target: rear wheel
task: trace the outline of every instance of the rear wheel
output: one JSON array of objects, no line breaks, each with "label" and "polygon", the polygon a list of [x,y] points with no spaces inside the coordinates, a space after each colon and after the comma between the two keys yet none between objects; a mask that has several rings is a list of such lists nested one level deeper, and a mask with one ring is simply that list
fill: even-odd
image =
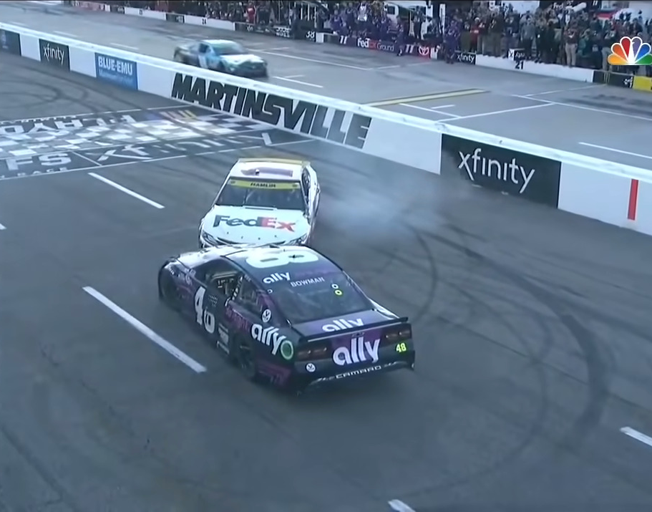
[{"label": "rear wheel", "polygon": [[235,359],[236,364],[243,375],[250,381],[259,381],[259,374],[255,354],[251,342],[247,339],[239,335],[234,341]]}]

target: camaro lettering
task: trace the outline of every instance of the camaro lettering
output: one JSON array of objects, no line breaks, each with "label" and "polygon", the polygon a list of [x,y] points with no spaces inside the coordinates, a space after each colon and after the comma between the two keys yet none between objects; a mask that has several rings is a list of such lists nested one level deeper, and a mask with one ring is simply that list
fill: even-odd
[{"label": "camaro lettering", "polygon": [[289,272],[284,272],[286,273],[274,273],[267,277],[263,278],[263,283],[268,284],[272,284],[278,282],[286,281],[290,281],[290,276]]},{"label": "camaro lettering", "polygon": [[370,117],[310,103],[303,101],[236,86],[180,73],[176,72],[171,93],[172,98],[198,104],[279,127],[361,149],[363,148],[371,122]]},{"label": "camaro lettering", "polygon": [[322,326],[322,330],[326,332],[334,332],[351,328],[358,327],[362,327],[364,324],[363,320],[358,318],[359,319],[352,320],[340,319],[332,321],[332,323]]},{"label": "camaro lettering", "polygon": [[365,341],[363,337],[356,337],[351,339],[351,344],[350,348],[345,346],[339,347],[333,352],[332,358],[336,365],[342,366],[370,361],[374,363],[378,362],[378,355],[380,339],[377,339],[372,342]]},{"label": "camaro lettering", "polygon": [[231,218],[230,216],[216,215],[214,222],[213,227],[218,227],[223,221],[230,227],[242,226],[253,227],[259,227],[275,229],[285,229],[291,232],[294,232],[294,225],[297,223],[291,222],[284,222],[272,217],[258,217],[254,219],[247,219]]},{"label": "camaro lettering", "polygon": [[[471,153],[467,154],[459,152],[461,161],[457,168],[465,170],[470,180],[475,182],[475,175],[478,174],[488,177],[495,177],[497,180],[510,181],[515,184],[520,184],[519,175],[522,179],[522,184],[519,193],[523,193],[526,189],[535,173],[535,169],[530,169],[527,173],[523,166],[518,165],[514,156],[509,162],[501,162],[497,160],[481,156],[482,148],[477,148]],[[469,161],[473,161],[471,165]]]},{"label": "camaro lettering", "polygon": [[354,370],[336,375],[336,379],[339,379],[351,377],[359,375],[373,372],[378,371],[382,369],[382,365],[377,365],[372,367],[359,369]]}]

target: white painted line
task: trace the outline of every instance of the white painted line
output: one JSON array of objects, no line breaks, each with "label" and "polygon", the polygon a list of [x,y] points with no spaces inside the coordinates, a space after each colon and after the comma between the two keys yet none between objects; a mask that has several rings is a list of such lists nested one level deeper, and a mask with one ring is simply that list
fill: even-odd
[{"label": "white painted line", "polygon": [[291,49],[288,47],[280,47],[276,48],[268,48],[264,51],[281,51]]},{"label": "white painted line", "polygon": [[636,430],[629,427],[624,427],[620,429],[622,433],[647,445],[652,447],[652,438]]},{"label": "white painted line", "polygon": [[130,50],[138,50],[139,48],[134,46],[126,45],[118,43],[108,43],[110,44],[117,47],[124,48]]},{"label": "white painted line", "polygon": [[617,153],[624,154],[641,158],[646,159],[652,160],[652,156],[645,155],[627,151],[594,144],[582,142],[579,142],[578,144],[589,147],[591,147]]},{"label": "white painted line", "polygon": [[281,54],[269,51],[256,50],[259,53],[274,55],[279,57],[310,62],[345,68],[358,70],[365,71],[371,71],[377,68],[366,68],[350,65],[321,60],[290,55],[285,54]]},{"label": "white painted line", "polygon": [[648,122],[652,120],[652,117],[648,116],[640,116],[612,111],[598,108],[576,105],[576,104],[547,100],[533,97],[518,95],[510,95],[513,97],[521,98],[533,101],[571,108],[605,114],[635,119],[643,120]]},{"label": "white painted line", "polygon": [[385,66],[373,68],[375,70],[383,70],[401,68],[402,66],[400,65],[388,65],[390,66]]},{"label": "white painted line", "polygon": [[164,206],[143,196],[104,177],[92,172],[91,171],[88,175],[103,182],[108,185],[113,187],[153,207],[159,209],[163,209]]},{"label": "white painted line", "polygon": [[402,501],[400,500],[392,500],[388,502],[388,504],[392,510],[393,510],[397,512],[415,512],[414,510]]},{"label": "white painted line", "polygon": [[454,103],[449,105],[441,105],[433,107],[430,107],[431,110],[437,110],[442,109],[455,107]]},{"label": "white painted line", "polygon": [[[306,75],[289,75],[281,78],[292,79],[301,78],[305,76]],[[277,76],[276,78],[278,78]]]},{"label": "white painted line", "polygon": [[0,224],[0,232],[1,230],[5,230],[7,229],[4,225]]},{"label": "white painted line", "polygon": [[317,142],[317,140],[313,139],[302,139],[304,140],[286,141],[288,142],[274,143],[270,144],[270,147],[283,146],[288,145],[305,143],[312,142]]},{"label": "white painted line", "polygon": [[458,118],[460,117],[454,114],[450,114],[443,112],[439,112],[434,109],[436,108],[432,108],[422,107],[405,103],[400,103],[399,105],[401,106],[419,110],[427,112],[431,114],[435,114],[450,117],[454,119]]},{"label": "white painted line", "polygon": [[205,367],[177,348],[130,314],[106,297],[92,287],[87,286],[82,289],[87,293],[123,319],[157,345],[162,348],[197,373],[202,373],[208,371]]},{"label": "white painted line", "polygon": [[76,152],[74,151],[70,152],[97,167],[102,167],[102,164],[98,162],[96,162],[84,155]]},{"label": "white painted line", "polygon": [[555,105],[552,103],[545,103],[547,104],[542,104],[503,110],[483,113],[466,116],[461,116],[453,119],[453,121],[469,119],[489,116],[521,111],[547,107]]},{"label": "white painted line", "polygon": [[535,96],[554,94],[580,90],[590,89],[598,87],[602,87],[603,86],[593,84],[595,85],[591,85],[579,87],[564,89],[554,90],[528,94],[523,96],[529,98]]},{"label": "white painted line", "polygon": [[60,31],[53,31],[54,33],[68,37],[77,37],[76,35],[68,32]]},{"label": "white painted line", "polygon": [[14,21],[10,21],[9,23],[15,25],[17,25],[26,27],[28,26],[24,23]]},{"label": "white painted line", "polygon": [[270,133],[264,132],[261,135],[262,138],[265,146],[271,146],[272,144],[271,138],[269,134]]},{"label": "white painted line", "polygon": [[306,86],[318,88],[323,88],[323,86],[306,82],[301,81],[290,78],[284,77],[276,77],[276,79],[280,80],[294,83]]}]

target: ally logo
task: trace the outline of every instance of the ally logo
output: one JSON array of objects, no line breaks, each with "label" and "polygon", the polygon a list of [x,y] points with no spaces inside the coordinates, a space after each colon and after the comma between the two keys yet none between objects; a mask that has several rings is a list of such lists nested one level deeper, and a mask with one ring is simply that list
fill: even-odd
[{"label": "ally logo", "polygon": [[611,47],[611,53],[608,57],[608,63],[612,65],[619,66],[648,65],[652,65],[652,49],[649,43],[644,43],[640,37],[629,38],[624,36],[619,42],[615,43]]}]

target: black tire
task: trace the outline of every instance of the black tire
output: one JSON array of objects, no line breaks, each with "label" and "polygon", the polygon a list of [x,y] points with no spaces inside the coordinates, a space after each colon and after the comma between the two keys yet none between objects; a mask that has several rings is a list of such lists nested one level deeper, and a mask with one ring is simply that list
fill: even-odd
[{"label": "black tire", "polygon": [[158,291],[159,299],[165,304],[175,310],[178,309],[179,298],[177,289],[169,276],[169,275],[160,270],[158,280]]},{"label": "black tire", "polygon": [[255,353],[250,340],[241,336],[234,337],[233,347],[234,361],[240,372],[244,375],[247,380],[254,382],[260,382],[260,376],[255,358]]}]

